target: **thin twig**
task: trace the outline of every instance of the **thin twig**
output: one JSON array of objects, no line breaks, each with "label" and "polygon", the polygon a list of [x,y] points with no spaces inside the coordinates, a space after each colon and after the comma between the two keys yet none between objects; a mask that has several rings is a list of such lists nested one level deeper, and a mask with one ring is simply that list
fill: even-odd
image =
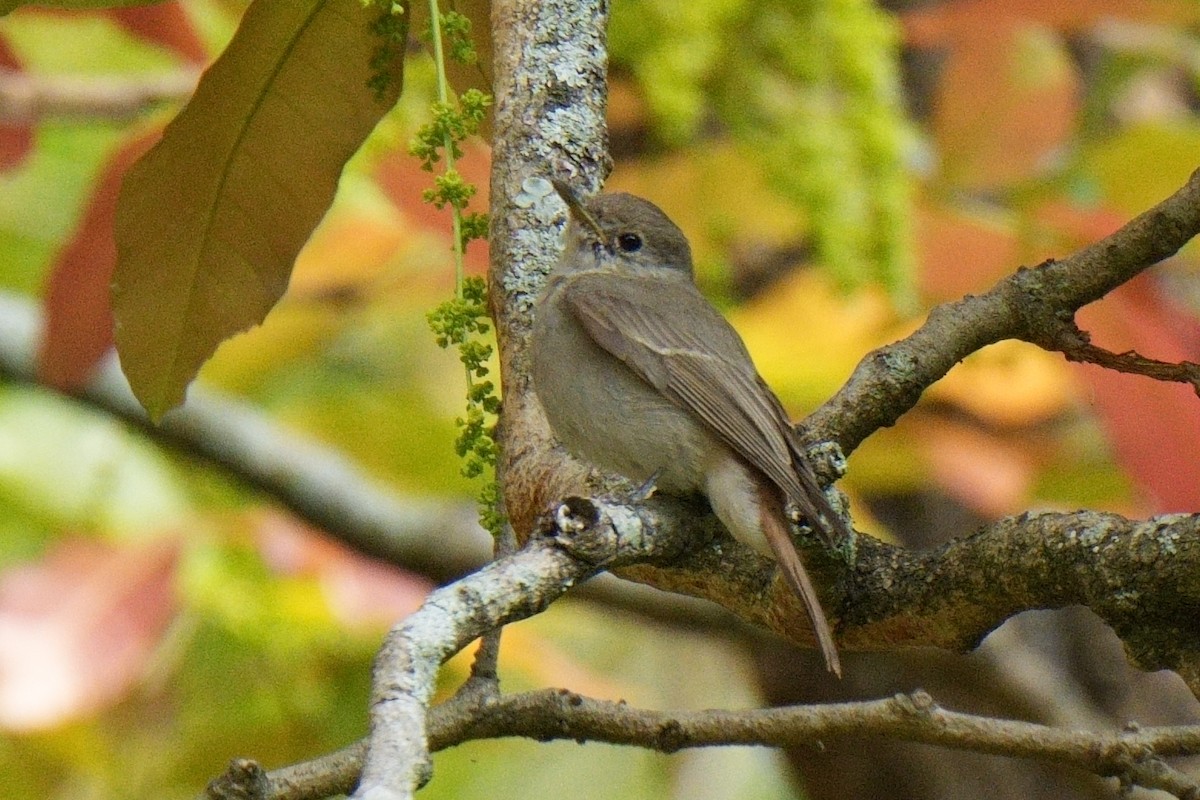
[{"label": "thin twig", "polygon": [[1186,383],[1200,396],[1200,364],[1189,362],[1172,363],[1146,357],[1132,351],[1115,353],[1093,344],[1088,333],[1079,328],[1073,321],[1063,320],[1056,330],[1049,330],[1045,339],[1036,343],[1046,349],[1061,352],[1070,362],[1089,363],[1123,373],[1140,375],[1160,381]]}]

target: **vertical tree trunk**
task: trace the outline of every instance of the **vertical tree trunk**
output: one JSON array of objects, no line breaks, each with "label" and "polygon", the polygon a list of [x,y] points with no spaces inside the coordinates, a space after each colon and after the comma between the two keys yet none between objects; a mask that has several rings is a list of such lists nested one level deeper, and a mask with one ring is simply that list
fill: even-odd
[{"label": "vertical tree trunk", "polygon": [[548,446],[548,427],[529,385],[528,344],[534,301],[559,252],[562,210],[558,200],[542,195],[530,179],[560,177],[585,188],[596,188],[610,168],[606,129],[608,3],[604,0],[497,0],[491,5],[494,46],[494,106],[489,289],[499,348],[504,402],[499,435],[500,453],[497,470],[507,513],[520,538],[525,536],[535,515],[552,499],[580,486],[587,473],[583,467],[553,455]]}]

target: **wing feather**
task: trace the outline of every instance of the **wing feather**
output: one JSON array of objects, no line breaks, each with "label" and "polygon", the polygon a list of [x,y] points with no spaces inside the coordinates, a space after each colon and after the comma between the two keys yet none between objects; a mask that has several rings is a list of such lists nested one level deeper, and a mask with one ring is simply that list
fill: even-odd
[{"label": "wing feather", "polygon": [[[783,407],[759,376],[738,334],[689,282],[688,292],[672,293],[670,314],[662,312],[653,284],[631,277],[615,281],[608,275],[576,277],[567,290],[566,303],[593,340],[678,406],[693,413],[724,442],[777,485],[815,528],[830,538],[843,524],[828,502],[806,459],[806,454]],[[734,355],[718,358],[713,351]],[[685,318],[695,324],[679,325]]]}]

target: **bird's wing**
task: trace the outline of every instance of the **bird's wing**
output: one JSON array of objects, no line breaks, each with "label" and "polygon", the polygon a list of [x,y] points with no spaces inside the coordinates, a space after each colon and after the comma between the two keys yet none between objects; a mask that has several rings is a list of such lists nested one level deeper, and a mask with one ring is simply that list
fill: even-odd
[{"label": "bird's wing", "polygon": [[[808,462],[804,451],[782,405],[758,375],[739,335],[690,283],[687,292],[672,294],[673,309],[662,309],[662,297],[656,297],[653,284],[635,279],[584,275],[573,280],[565,291],[567,305],[594,341],[681,408],[695,414],[705,425],[744,459],[774,482],[817,530],[832,539],[835,531],[844,533],[843,524],[829,504]],[[686,319],[695,321],[685,327],[678,322]],[[718,358],[713,352],[728,354]]]}]

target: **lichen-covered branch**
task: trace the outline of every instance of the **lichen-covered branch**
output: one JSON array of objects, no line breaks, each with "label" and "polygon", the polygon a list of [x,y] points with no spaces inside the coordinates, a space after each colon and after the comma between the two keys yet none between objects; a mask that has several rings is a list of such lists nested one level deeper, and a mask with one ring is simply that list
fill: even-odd
[{"label": "lichen-covered branch", "polygon": [[607,102],[607,2],[498,0],[492,3],[495,78],[492,164],[489,296],[497,331],[504,400],[498,435],[500,453],[497,471],[508,515],[520,536],[529,530],[535,516],[554,500],[582,490],[588,477],[588,470],[552,451],[548,426],[530,386],[528,352],[533,303],[560,250],[561,219],[545,215],[562,213],[553,203],[541,203],[525,189],[532,178],[561,177],[589,189],[597,189],[610,168],[605,117]]},{"label": "lichen-covered branch", "polygon": [[[822,599],[842,647],[853,650],[882,650],[915,646],[932,646],[965,653],[1009,617],[1026,610],[1085,605],[1116,630],[1134,661],[1144,669],[1172,669],[1180,674],[1195,694],[1200,695],[1200,621],[1193,611],[1200,606],[1200,515],[1180,514],[1133,522],[1114,514],[1082,511],[1071,513],[1047,513],[1006,518],[933,551],[916,552],[859,536],[852,564],[843,566],[810,552],[827,589]],[[693,549],[667,570],[638,565],[617,572],[717,600],[742,619],[773,630],[794,641],[809,643],[811,635],[802,613],[790,613],[785,588],[758,577],[762,565],[742,560],[740,549],[719,539],[716,545]]]},{"label": "lichen-covered branch", "polygon": [[460,581],[432,592],[419,609],[390,631],[376,659],[372,685],[369,741],[355,798],[363,800],[399,800],[410,797],[429,778],[429,753],[425,722],[440,665],[471,641],[499,626],[537,614],[573,585],[608,565],[674,558],[688,544],[687,534],[656,518],[650,510],[578,500],[559,507],[547,537],[533,539],[524,550],[496,561]]},{"label": "lichen-covered branch", "polygon": [[1115,629],[1136,664],[1147,670],[1168,668],[1179,672],[1195,693],[1200,694],[1200,622],[1193,612],[1200,598],[1200,514],[1177,514],[1133,522],[1113,513],[1083,512],[1028,514],[1006,518],[931,552],[914,552],[863,539],[845,598],[840,626],[848,647],[886,648],[898,644],[926,644],[965,653],[1008,617],[1025,610],[1084,605]]}]

